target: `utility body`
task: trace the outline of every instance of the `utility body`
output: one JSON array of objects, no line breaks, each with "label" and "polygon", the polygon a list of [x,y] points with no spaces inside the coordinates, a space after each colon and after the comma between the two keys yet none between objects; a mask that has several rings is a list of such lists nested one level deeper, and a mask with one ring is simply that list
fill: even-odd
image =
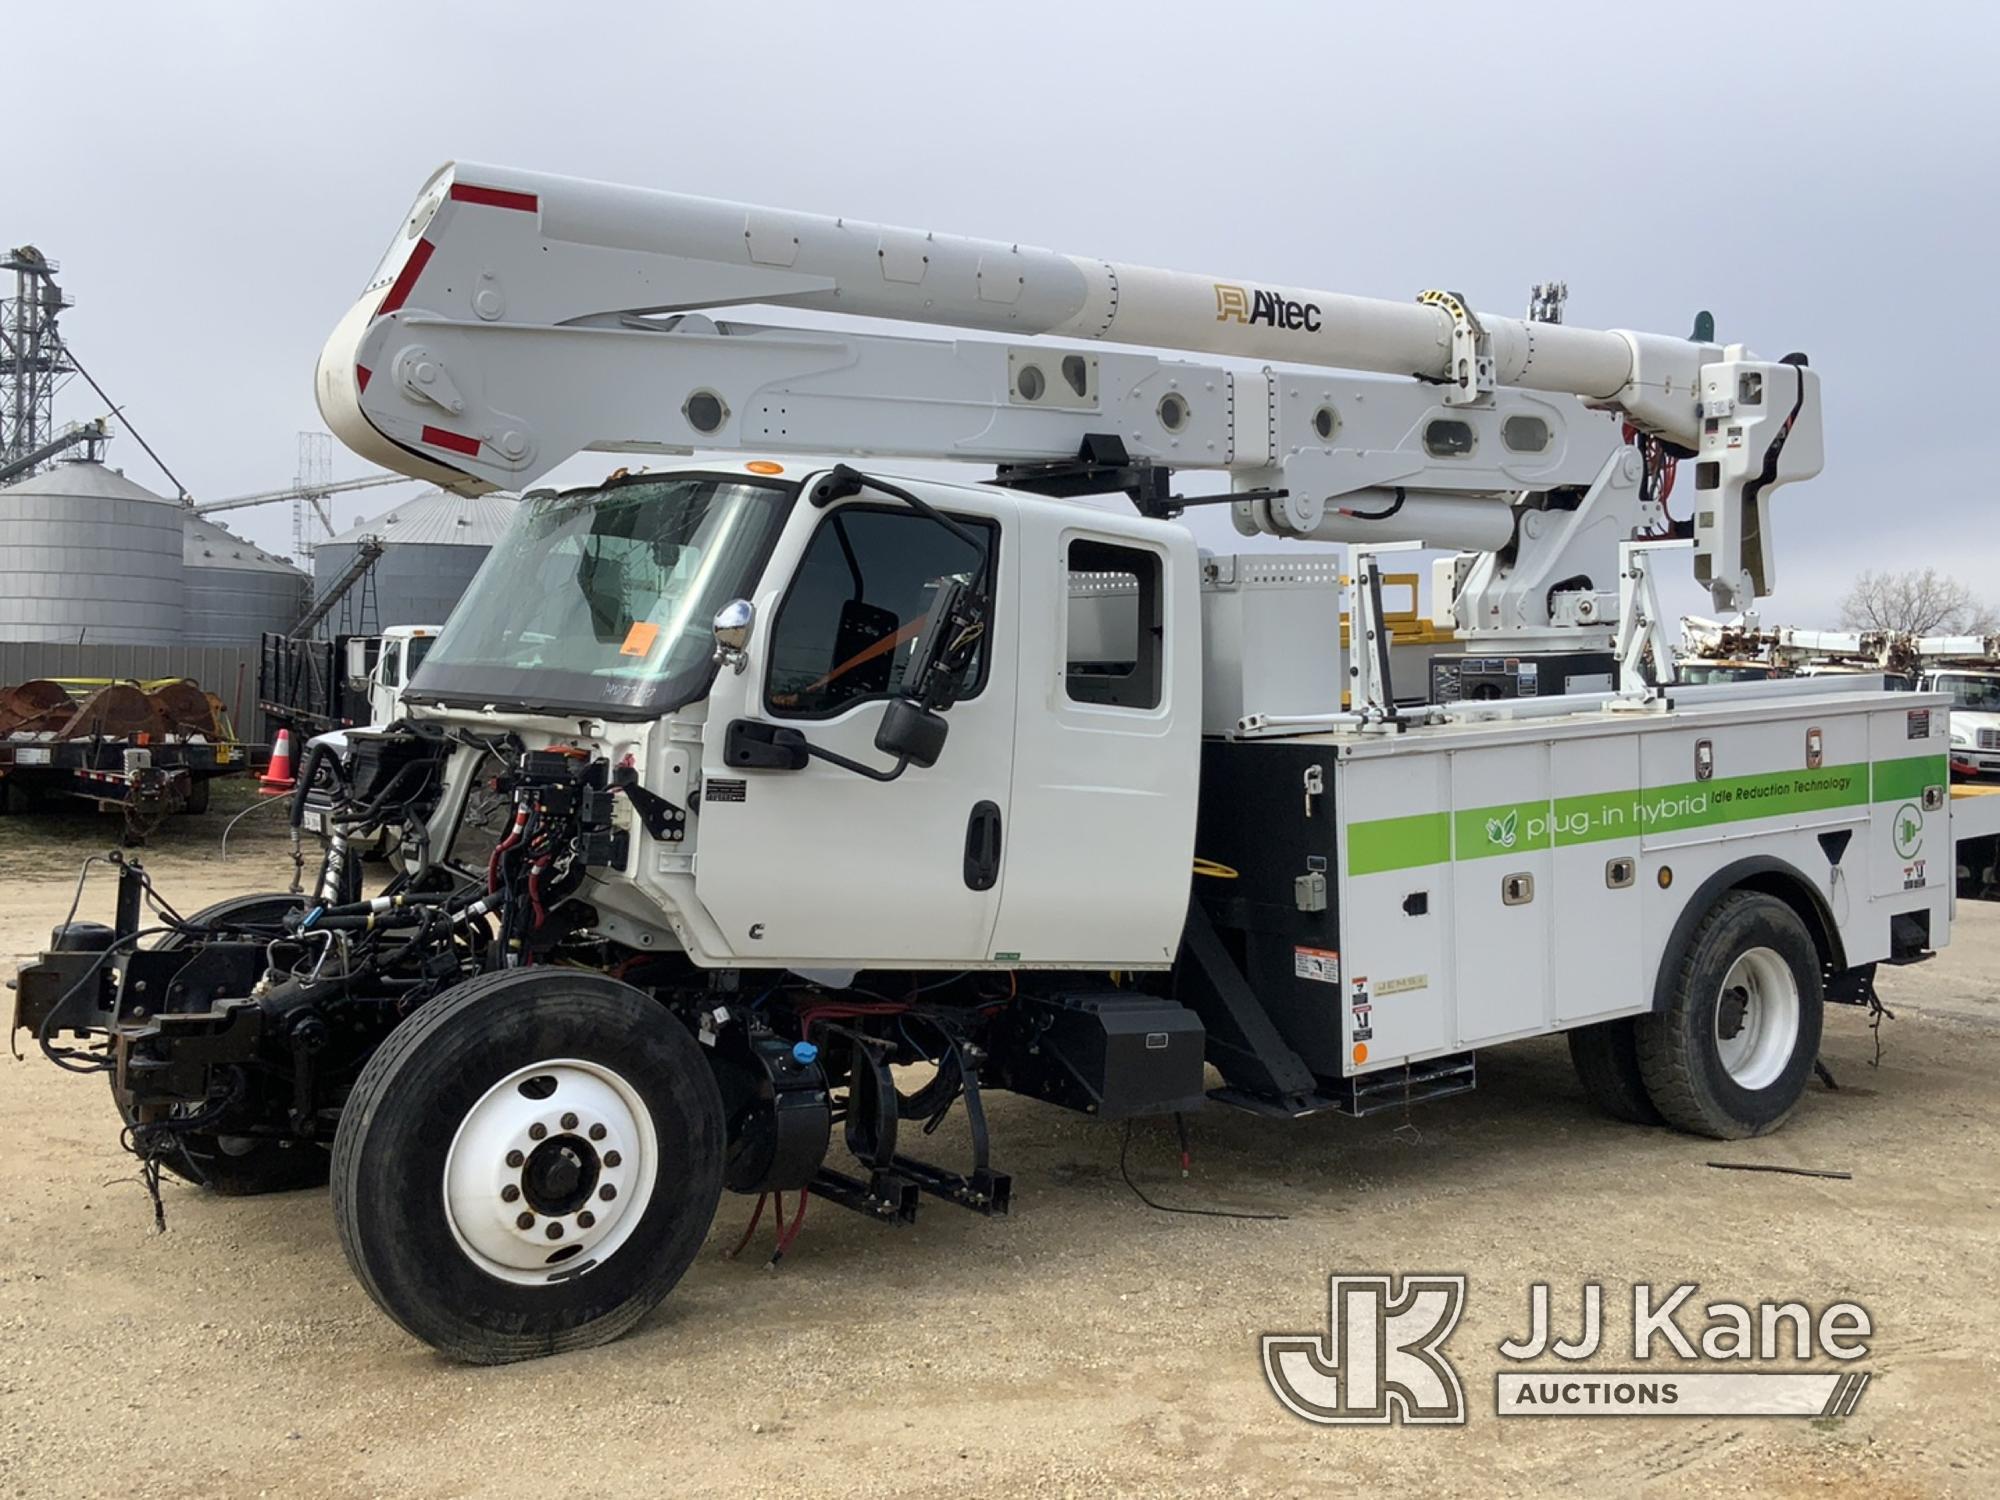
[{"label": "utility body", "polygon": [[[152,933],[138,925],[145,872],[121,871],[121,920],[67,931],[20,979],[19,1019],[65,1067],[107,1071],[147,1163],[241,1192],[329,1171],[343,1248],[382,1308],[454,1357],[512,1359],[612,1338],[666,1294],[703,1241],[723,1188],[793,1205],[776,1253],[792,1245],[810,1200],[901,1223],[925,1196],[988,1215],[1010,1204],[981,1099],[1001,1087],[1107,1119],[1182,1113],[1213,1099],[1271,1116],[1366,1111],[1471,1087],[1481,1046],[1566,1030],[1587,1092],[1612,1113],[1729,1138],[1774,1128],[1812,1075],[1824,1002],[1869,1003],[1878,965],[1918,960],[1949,939],[1955,842],[1994,831],[1947,796],[1945,699],[1864,680],[1677,687],[1651,580],[1660,559],[1686,550],[1721,608],[1746,608],[1772,581],[1770,492],[1819,468],[1818,381],[1802,357],[1765,362],[1740,346],[1486,317],[1444,291],[1399,305],[466,165],[439,173],[320,360],[318,395],[334,430],[368,458],[456,488],[525,487],[578,450],[735,453],[527,496],[401,697],[402,719],[315,746],[300,782],[329,788],[329,843],[313,890],[251,896]],[[1462,549],[1435,574],[1439,642],[1426,684],[1399,681],[1381,557],[1409,541]],[[1349,542],[1353,553],[1204,554],[1179,516],[1224,504],[1243,535]],[[1389,379],[1167,360],[1093,341],[1379,371]],[[403,871],[378,895],[361,889],[353,851],[393,828]],[[926,1161],[910,1128],[966,1111],[969,1160]],[[885,472],[879,454],[991,464],[979,483]],[[837,330],[720,317],[749,301],[847,315]],[[1005,334],[937,342],[866,331],[875,318]],[[1178,494],[1186,469],[1225,473],[1226,494]],[[1687,519],[1669,511],[1674,464],[1696,471]]]}]

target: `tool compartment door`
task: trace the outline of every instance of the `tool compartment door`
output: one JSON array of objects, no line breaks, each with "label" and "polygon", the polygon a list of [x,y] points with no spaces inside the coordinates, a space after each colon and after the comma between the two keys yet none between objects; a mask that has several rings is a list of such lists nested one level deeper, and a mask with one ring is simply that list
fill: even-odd
[{"label": "tool compartment door", "polygon": [[1558,1026],[1645,1009],[1651,990],[1640,982],[1645,962],[1642,919],[1645,904],[1639,882],[1641,822],[1634,809],[1640,778],[1640,735],[1629,733],[1595,739],[1563,739],[1550,744],[1553,815],[1549,1021]]},{"label": "tool compartment door", "polygon": [[1454,856],[1452,871],[1457,1007],[1454,1043],[1460,1050],[1543,1030],[1548,1020],[1550,917],[1554,907],[1549,744],[1542,742],[1454,751],[1450,757]]},{"label": "tool compartment door", "polygon": [[1452,1050],[1452,966],[1449,943],[1453,929],[1449,755],[1401,753],[1376,757],[1348,757],[1338,763],[1337,795],[1340,812],[1340,977],[1345,1031],[1344,1076]]}]

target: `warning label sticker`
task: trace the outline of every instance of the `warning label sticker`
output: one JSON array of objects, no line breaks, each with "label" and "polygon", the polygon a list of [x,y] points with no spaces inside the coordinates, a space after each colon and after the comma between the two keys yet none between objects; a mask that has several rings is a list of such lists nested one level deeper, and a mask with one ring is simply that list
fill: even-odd
[{"label": "warning label sticker", "polygon": [[1295,947],[1295,977],[1319,983],[1338,984],[1340,980],[1340,956],[1338,951],[1304,947]]}]

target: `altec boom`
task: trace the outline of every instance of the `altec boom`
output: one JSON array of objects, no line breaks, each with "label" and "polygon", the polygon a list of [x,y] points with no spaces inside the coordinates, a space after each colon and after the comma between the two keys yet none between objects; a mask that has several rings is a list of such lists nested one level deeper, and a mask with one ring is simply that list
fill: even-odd
[{"label": "altec boom", "polygon": [[[1011,462],[1071,459],[1090,435],[1117,434],[1131,458],[1177,469],[1224,469],[1258,499],[1238,507],[1245,532],[1339,540],[1402,540],[1414,516],[1383,528],[1365,520],[1398,493],[1432,492],[1421,534],[1434,543],[1489,549],[1513,493],[1596,481],[1607,453],[1574,433],[1579,403],[1606,408],[1697,457],[1696,566],[1722,608],[1744,608],[1775,579],[1765,501],[1771,488],[1820,470],[1819,380],[1801,361],[1758,361],[1740,347],[1478,314],[1449,291],[1405,303],[1158,269],[1028,247],[471,164],[453,164],[425,184],[401,236],[327,346],[317,375],[321,410],[346,443],[377,462],[448,485],[520,489],[581,449],[676,453],[717,447]],[[1065,361],[1044,345],[933,343],[811,328],[716,323],[716,312],[753,305],[959,329],[1415,377],[1396,403],[1382,390],[1106,352]],[[1470,445],[1421,445],[1409,396],[1461,410]],[[1532,414],[1550,425],[1546,441],[1505,443],[1506,416]],[[1563,403],[1508,401],[1505,391],[1577,398]]]}]

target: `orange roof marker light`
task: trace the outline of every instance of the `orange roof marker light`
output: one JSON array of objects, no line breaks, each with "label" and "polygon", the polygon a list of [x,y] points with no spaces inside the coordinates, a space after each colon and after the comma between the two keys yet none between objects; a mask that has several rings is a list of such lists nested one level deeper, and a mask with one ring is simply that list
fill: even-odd
[{"label": "orange roof marker light", "polygon": [[784,472],[783,465],[767,460],[754,460],[746,463],[745,468],[749,472],[761,475],[778,475]]}]

